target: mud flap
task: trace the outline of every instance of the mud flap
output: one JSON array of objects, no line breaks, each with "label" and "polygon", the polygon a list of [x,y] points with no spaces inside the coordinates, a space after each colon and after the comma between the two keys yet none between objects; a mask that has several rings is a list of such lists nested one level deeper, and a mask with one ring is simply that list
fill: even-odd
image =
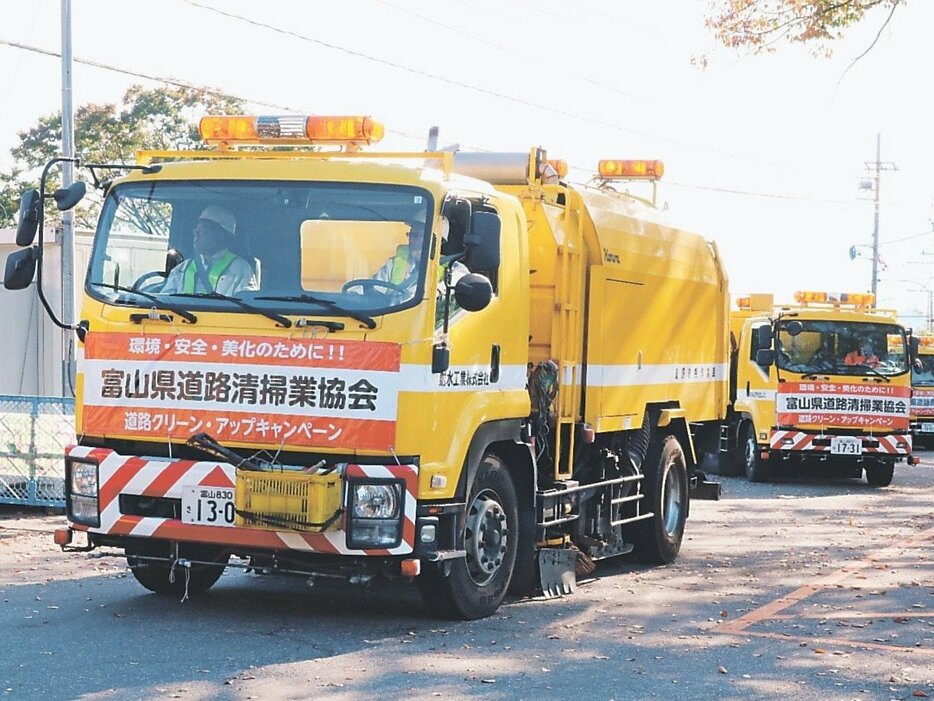
[{"label": "mud flap", "polygon": [[573,549],[564,549],[546,548],[539,551],[539,568],[541,588],[545,598],[552,598],[570,594],[575,591],[577,582],[575,571],[579,552]]}]

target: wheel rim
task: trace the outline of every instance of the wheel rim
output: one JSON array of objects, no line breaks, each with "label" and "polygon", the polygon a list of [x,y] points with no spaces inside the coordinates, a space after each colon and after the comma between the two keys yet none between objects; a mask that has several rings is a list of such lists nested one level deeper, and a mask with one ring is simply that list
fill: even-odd
[{"label": "wheel rim", "polygon": [[681,518],[684,486],[674,470],[677,461],[673,460],[668,465],[665,472],[665,482],[663,488],[663,521],[666,534],[670,537],[676,536]]},{"label": "wheel rim", "polygon": [[508,547],[509,533],[506,513],[495,493],[485,490],[476,495],[468,510],[465,539],[468,571],[473,582],[480,586],[487,584],[494,578],[501,566]]}]

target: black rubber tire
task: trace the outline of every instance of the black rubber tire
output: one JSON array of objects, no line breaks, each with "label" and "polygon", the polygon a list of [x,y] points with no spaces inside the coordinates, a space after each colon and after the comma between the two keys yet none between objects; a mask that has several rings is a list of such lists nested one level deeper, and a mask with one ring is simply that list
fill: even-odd
[{"label": "black rubber tire", "polygon": [[760,449],[756,437],[755,429],[752,423],[747,421],[743,425],[741,431],[740,445],[743,452],[743,473],[749,482],[760,483],[769,481],[770,475],[768,462],[760,457]]},{"label": "black rubber tire", "polygon": [[631,534],[634,555],[639,561],[656,564],[667,564],[675,560],[680,550],[689,504],[689,489],[685,456],[677,437],[669,435],[663,438],[660,449],[650,450],[645,462],[643,488],[644,498],[642,502],[644,509],[653,511],[653,518],[633,523]]},{"label": "black rubber tire", "polygon": [[171,575],[172,565],[166,562],[141,559],[147,557],[169,557],[172,552],[171,544],[166,541],[152,540],[133,540],[126,545],[125,550],[128,565],[134,577],[145,588],[160,595],[185,596],[187,575],[187,592],[189,596],[202,594],[216,583],[225,570],[230,554],[217,547],[203,545],[180,543],[178,552],[179,558],[192,560],[217,562],[211,565],[192,564],[190,568],[175,566],[173,582]]},{"label": "black rubber tire", "polygon": [[[507,592],[513,574],[518,547],[518,504],[513,482],[503,461],[495,455],[487,454],[482,460],[470,489],[465,510],[460,516],[458,526],[463,534],[468,556],[443,563],[430,563],[416,580],[426,605],[433,615],[449,619],[473,620],[489,616],[499,608]],[[491,529],[494,536],[488,542],[483,533]],[[448,573],[444,572],[445,563],[450,569]]]},{"label": "black rubber tire", "polygon": [[894,474],[894,464],[879,461],[873,464],[867,464],[865,467],[865,473],[867,482],[870,486],[877,487],[888,487],[892,482]]}]

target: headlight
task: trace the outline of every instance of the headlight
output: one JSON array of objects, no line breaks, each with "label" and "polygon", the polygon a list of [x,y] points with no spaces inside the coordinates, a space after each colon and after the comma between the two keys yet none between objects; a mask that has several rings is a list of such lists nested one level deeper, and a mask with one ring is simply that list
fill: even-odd
[{"label": "headlight", "polygon": [[66,477],[68,481],[68,498],[66,506],[66,513],[69,521],[93,527],[100,527],[99,496],[99,469],[97,464],[68,459],[66,463]]},{"label": "headlight", "polygon": [[382,481],[363,481],[351,482],[348,490],[349,508],[347,542],[349,547],[355,549],[378,548],[392,548],[398,546],[402,539],[403,491],[402,482],[397,480],[384,480]]},{"label": "headlight", "polygon": [[399,495],[399,489],[397,484],[384,484],[360,483],[353,486],[353,518],[372,519],[391,519],[397,517],[400,502]]},{"label": "headlight", "polygon": [[71,490],[72,494],[94,497],[98,496],[98,467],[94,464],[80,463],[74,462],[71,466]]}]

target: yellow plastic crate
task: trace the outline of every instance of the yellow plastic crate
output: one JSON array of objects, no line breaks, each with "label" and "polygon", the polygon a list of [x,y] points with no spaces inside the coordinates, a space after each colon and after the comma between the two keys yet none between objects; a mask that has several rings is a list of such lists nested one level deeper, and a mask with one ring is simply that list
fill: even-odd
[{"label": "yellow plastic crate", "polygon": [[335,517],[341,507],[341,478],[339,474],[318,475],[295,472],[265,472],[237,470],[235,503],[237,510],[234,524],[239,527],[314,532],[338,529],[341,520]]}]

